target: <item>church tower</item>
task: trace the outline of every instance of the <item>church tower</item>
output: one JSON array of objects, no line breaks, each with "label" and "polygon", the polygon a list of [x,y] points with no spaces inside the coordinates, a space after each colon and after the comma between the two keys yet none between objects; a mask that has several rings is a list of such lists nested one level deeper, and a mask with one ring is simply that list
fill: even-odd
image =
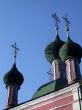
[{"label": "church tower", "polygon": [[17,68],[16,63],[17,50],[20,50],[16,47],[16,43],[13,45],[12,46],[14,49],[14,63],[12,67],[9,72],[8,72],[5,74],[3,79],[6,86],[7,92],[7,98],[6,109],[13,107],[15,107],[18,103],[18,91],[20,88],[20,87],[22,84],[24,80],[23,76],[19,71]]},{"label": "church tower", "polygon": [[64,19],[66,23],[66,28],[67,36],[67,40],[63,46],[61,48],[59,54],[60,54],[60,58],[66,63],[67,73],[68,84],[74,83],[74,82],[82,80],[81,79],[80,69],[79,65],[81,60],[82,54],[82,49],[80,45],[72,41],[69,34],[69,24],[70,24],[67,17],[68,16],[64,17]]},{"label": "church tower", "polygon": [[59,36],[59,31],[58,33],[59,29],[59,26],[58,25],[60,22],[57,15],[55,14],[51,16],[54,18],[55,24],[56,36],[55,41],[54,41],[47,46],[45,50],[45,54],[46,58],[48,61],[49,62],[51,63],[52,67],[51,71],[53,76],[53,79],[56,80],[61,78],[62,79],[66,79],[66,66],[64,62],[63,62],[59,56],[59,51],[62,45],[64,45],[65,42],[61,40]]}]

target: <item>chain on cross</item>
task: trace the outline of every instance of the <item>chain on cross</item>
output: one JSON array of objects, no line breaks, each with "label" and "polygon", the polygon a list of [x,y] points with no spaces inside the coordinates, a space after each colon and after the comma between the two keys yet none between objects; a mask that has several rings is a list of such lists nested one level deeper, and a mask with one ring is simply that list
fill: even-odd
[{"label": "chain on cross", "polygon": [[19,48],[17,48],[17,46],[16,42],[12,45],[11,45],[14,50],[14,61],[16,64],[17,52],[18,50],[19,52]]}]

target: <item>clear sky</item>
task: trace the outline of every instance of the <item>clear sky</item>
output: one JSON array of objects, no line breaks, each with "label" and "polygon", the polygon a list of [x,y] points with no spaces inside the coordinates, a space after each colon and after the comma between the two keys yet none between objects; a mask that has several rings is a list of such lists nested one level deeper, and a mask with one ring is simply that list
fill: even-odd
[{"label": "clear sky", "polygon": [[5,107],[6,103],[7,91],[3,82],[3,78],[4,74],[8,72],[12,66],[13,64],[13,50],[11,47],[11,43],[12,45],[15,41],[20,49],[20,52],[18,52],[17,61],[17,66],[20,72],[23,74],[24,78],[24,82],[19,92],[19,103],[29,100],[33,95],[38,88],[39,87],[43,84],[44,84],[50,81],[47,72],[50,70],[51,66],[47,61],[45,57],[44,51],[46,46],[55,39],[54,21],[53,20],[51,16],[52,14],[56,12],[57,13],[59,17],[61,22],[60,27],[60,36],[62,40],[66,41],[67,37],[66,36],[65,30],[65,26],[64,22],[62,18],[65,14],[67,14],[71,23],[70,26],[70,35],[72,40],[78,43],[82,46],[82,0],[0,0],[0,110],[1,110]]}]

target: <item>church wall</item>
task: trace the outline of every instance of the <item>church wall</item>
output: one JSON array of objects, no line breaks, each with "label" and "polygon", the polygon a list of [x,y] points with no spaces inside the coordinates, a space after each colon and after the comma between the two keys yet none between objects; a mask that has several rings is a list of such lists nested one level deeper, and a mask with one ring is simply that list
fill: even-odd
[{"label": "church wall", "polygon": [[79,83],[77,83],[72,85],[71,85],[67,87],[56,92],[54,92],[50,94],[36,99],[23,104],[19,106],[9,110],[80,110],[79,106],[78,91]]}]

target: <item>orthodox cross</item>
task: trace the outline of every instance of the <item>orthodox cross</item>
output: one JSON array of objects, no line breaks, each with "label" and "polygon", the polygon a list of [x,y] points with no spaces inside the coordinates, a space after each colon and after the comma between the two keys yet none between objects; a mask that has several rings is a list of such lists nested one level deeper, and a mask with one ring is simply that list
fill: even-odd
[{"label": "orthodox cross", "polygon": [[56,13],[51,16],[54,18],[55,24],[55,28],[58,36],[59,25],[58,25],[60,22],[58,17]]},{"label": "orthodox cross", "polygon": [[17,48],[17,46],[16,42],[12,45],[11,45],[14,50],[14,61],[16,64],[17,52],[18,50],[19,52],[19,48]]},{"label": "orthodox cross", "polygon": [[69,25],[70,23],[68,19],[67,14],[66,16],[62,18],[65,20],[66,29],[68,36],[69,34]]}]

